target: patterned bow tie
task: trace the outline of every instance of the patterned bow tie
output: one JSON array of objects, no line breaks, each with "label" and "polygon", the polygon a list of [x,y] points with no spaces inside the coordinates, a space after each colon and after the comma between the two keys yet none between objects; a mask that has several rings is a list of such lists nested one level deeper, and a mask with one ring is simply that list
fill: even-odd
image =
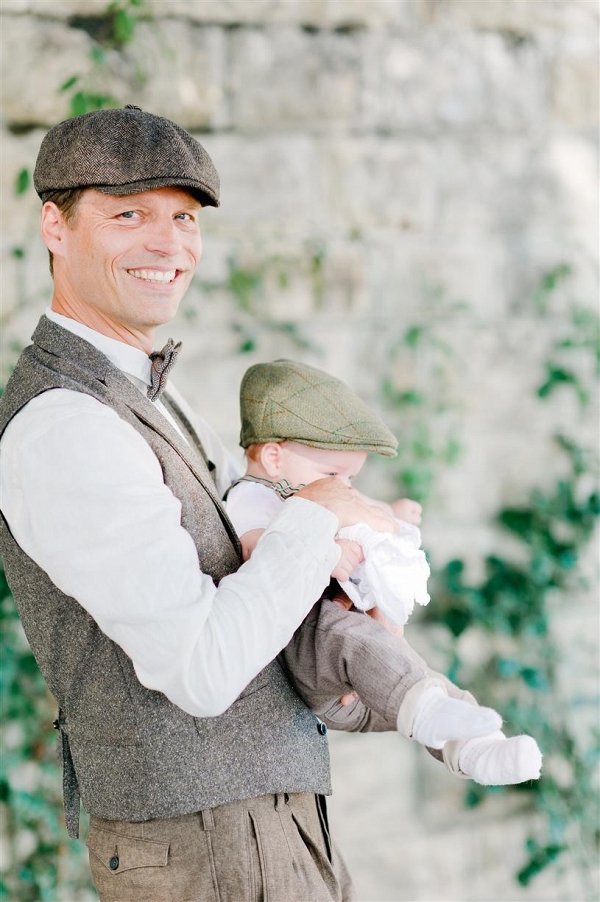
[{"label": "patterned bow tie", "polygon": [[147,392],[147,396],[151,401],[155,401],[160,397],[166,386],[169,374],[174,366],[181,347],[181,341],[176,344],[170,338],[161,351],[152,352],[149,356],[151,361],[151,384],[148,388]]}]

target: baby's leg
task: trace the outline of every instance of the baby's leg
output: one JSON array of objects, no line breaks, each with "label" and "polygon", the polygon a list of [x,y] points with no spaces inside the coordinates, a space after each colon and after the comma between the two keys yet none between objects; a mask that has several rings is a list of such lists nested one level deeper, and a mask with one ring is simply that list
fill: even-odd
[{"label": "baby's leg", "polygon": [[[448,685],[456,694],[461,692],[442,676],[431,671],[425,662],[404,639],[394,635],[362,613],[346,611],[326,600],[314,608],[283,653],[282,658],[298,690],[313,711],[331,720],[333,711],[341,696],[353,689],[359,694],[361,703],[385,720],[389,729],[396,727],[402,734],[430,747],[440,749],[447,740],[480,736],[498,729],[502,723],[499,715],[491,709],[477,706],[471,696],[464,699],[448,698]],[[362,725],[351,725],[352,711],[338,713],[344,722],[336,724],[343,729],[364,729]]]},{"label": "baby's leg", "polygon": [[[471,779],[483,785],[511,785],[539,778],[542,764],[542,754],[535,740],[526,734],[508,738],[498,730],[488,735],[466,740],[450,741],[445,744],[441,756],[443,761],[451,772],[458,776]],[[458,687],[442,674],[435,675],[445,683],[449,696],[477,705],[477,701],[471,693]]]},{"label": "baby's leg", "polygon": [[483,785],[512,785],[539,778],[542,764],[542,754],[534,739],[526,734],[508,738],[500,731],[486,736],[458,742],[449,742],[445,745],[442,755],[445,763],[453,773],[470,778]]},{"label": "baby's leg", "polygon": [[328,600],[323,600],[314,607],[280,656],[296,688],[314,712],[323,716],[338,704],[341,696],[356,689],[362,702],[378,716],[378,729],[395,729],[400,704],[410,689],[428,677],[428,670],[424,661],[410,648],[406,654],[400,640],[364,614],[343,610]]}]

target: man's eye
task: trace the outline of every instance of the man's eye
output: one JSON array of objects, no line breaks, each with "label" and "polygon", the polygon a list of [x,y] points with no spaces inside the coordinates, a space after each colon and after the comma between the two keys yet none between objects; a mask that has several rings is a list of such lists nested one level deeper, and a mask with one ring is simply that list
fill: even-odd
[{"label": "man's eye", "polygon": [[131,219],[136,215],[134,211],[126,211],[119,214],[121,218],[127,219]]},{"label": "man's eye", "polygon": [[183,221],[193,221],[193,218],[191,214],[186,212],[181,212],[183,213],[177,214],[176,218],[179,219]]}]

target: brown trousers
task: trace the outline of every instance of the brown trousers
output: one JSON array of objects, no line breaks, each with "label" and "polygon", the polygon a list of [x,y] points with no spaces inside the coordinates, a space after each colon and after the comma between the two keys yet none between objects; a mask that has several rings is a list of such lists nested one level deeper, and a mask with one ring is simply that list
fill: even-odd
[{"label": "brown trousers", "polygon": [[310,794],[277,794],[239,801],[196,813],[173,818],[134,823],[91,818],[87,843],[92,874],[101,902],[350,902],[356,898],[346,867],[330,840],[323,799]]}]

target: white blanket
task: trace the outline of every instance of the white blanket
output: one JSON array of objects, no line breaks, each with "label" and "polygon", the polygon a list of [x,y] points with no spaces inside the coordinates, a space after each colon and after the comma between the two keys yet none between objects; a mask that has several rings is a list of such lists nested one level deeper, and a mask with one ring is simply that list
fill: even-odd
[{"label": "white blanket", "polygon": [[421,541],[420,530],[414,525],[398,520],[399,531],[395,534],[378,532],[363,523],[340,529],[339,537],[355,541],[362,546],[365,559],[353,572],[349,580],[339,584],[358,609],[366,611],[376,606],[395,624],[404,625],[411,614],[415,603],[425,605],[431,600],[426,588],[430,571],[424,552],[420,547]]}]

